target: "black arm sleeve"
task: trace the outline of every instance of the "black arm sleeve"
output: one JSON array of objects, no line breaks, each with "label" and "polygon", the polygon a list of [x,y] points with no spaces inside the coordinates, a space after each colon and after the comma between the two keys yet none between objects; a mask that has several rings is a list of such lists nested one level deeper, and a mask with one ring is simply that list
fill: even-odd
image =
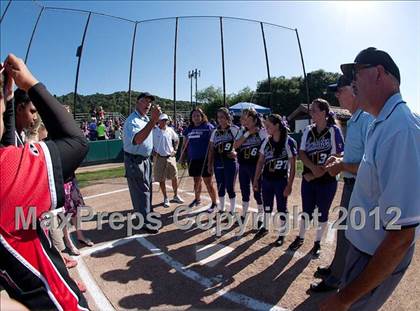
[{"label": "black arm sleeve", "polygon": [[5,112],[3,116],[5,132],[4,133],[1,140],[1,145],[6,146],[15,145],[15,126],[14,107],[14,103],[13,99],[6,103],[6,108]]},{"label": "black arm sleeve", "polygon": [[47,129],[49,138],[54,142],[58,149],[61,160],[61,164],[63,172],[63,176],[64,182],[72,176],[73,176],[74,172],[83,160],[87,153],[88,149],[88,144],[86,139],[81,131],[77,126],[71,114],[58,102],[56,98],[51,95],[43,84],[39,83],[29,89],[28,94],[39,113]]}]

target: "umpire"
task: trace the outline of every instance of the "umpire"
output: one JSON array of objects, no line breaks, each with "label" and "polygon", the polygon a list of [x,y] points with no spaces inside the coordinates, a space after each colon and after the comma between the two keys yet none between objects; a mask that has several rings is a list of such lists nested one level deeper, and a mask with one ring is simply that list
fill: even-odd
[{"label": "umpire", "polygon": [[[323,301],[320,306],[322,311],[329,310],[378,310],[392,293],[406,272],[412,259],[416,240],[420,232],[420,197],[417,192],[420,187],[420,117],[409,109],[400,93],[400,71],[388,53],[372,47],[359,52],[353,63],[340,65],[344,75],[352,79],[352,87],[361,108],[376,118],[369,127],[365,143],[365,151],[357,173],[357,177],[349,205],[349,214],[357,209],[366,216],[362,229],[349,222],[345,235],[349,243],[340,291]],[[380,217],[372,217],[372,211]],[[360,223],[360,216],[354,223]]]},{"label": "umpire", "polygon": [[[342,172],[344,183],[340,206],[348,210],[348,206],[355,182],[358,168],[363,156],[364,151],[365,139],[368,127],[373,120],[371,115],[361,110],[353,92],[351,85],[351,80],[341,75],[336,84],[329,85],[327,91],[333,93],[338,100],[341,107],[350,111],[352,116],[347,123],[347,128],[344,149],[344,157],[339,157],[331,156],[326,162],[326,169],[330,175],[335,176]],[[328,268],[319,267],[315,275],[324,279],[319,283],[311,285],[310,289],[315,292],[323,292],[338,289],[343,271],[348,247],[348,243],[346,239],[344,230],[337,230],[337,243],[334,258]],[[340,225],[347,225],[345,219]],[[342,212],[340,211],[340,219],[343,217]]]},{"label": "umpire", "polygon": [[[135,211],[141,213],[145,222],[147,218],[147,214],[151,212],[152,188],[152,167],[150,158],[153,147],[153,142],[152,131],[159,119],[161,112],[160,106],[155,106],[151,107],[155,97],[149,93],[140,93],[137,99],[136,108],[134,112],[130,114],[124,124],[123,148],[124,152],[125,175],[127,179],[131,200]],[[150,233],[158,233],[157,228],[145,225],[143,229]],[[151,109],[151,119],[146,115]]]}]

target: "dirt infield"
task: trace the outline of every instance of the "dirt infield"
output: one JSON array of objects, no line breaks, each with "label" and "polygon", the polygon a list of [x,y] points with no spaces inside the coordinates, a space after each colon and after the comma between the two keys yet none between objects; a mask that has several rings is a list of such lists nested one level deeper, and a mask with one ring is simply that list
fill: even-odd
[{"label": "dirt infield", "polygon": [[[323,240],[321,257],[313,260],[309,253],[315,236],[313,228],[308,232],[303,246],[295,253],[285,251],[297,234],[297,229],[292,230],[282,247],[277,248],[270,245],[276,238],[276,233],[272,232],[258,241],[253,238],[254,233],[250,220],[243,235],[238,236],[239,227],[235,226],[223,232],[220,237],[216,236],[214,226],[206,231],[193,226],[188,230],[181,230],[174,223],[174,210],[181,205],[173,204],[168,209],[160,205],[163,199],[154,184],[153,202],[155,211],[160,213],[164,226],[157,235],[148,235],[136,230],[136,235],[127,237],[127,226],[112,231],[105,216],[101,230],[96,229],[98,218],[82,223],[86,235],[96,243],[93,248],[82,248],[82,254],[78,259],[78,268],[71,273],[84,280],[88,288],[87,298],[92,309],[97,310],[143,309],[164,310],[206,309],[301,310],[315,310],[318,302],[329,294],[318,294],[312,295],[307,292],[310,283],[314,281],[313,275],[318,265],[327,265],[331,260],[335,246],[335,231],[330,227]],[[108,212],[119,211],[125,215],[133,212],[125,178],[105,180],[81,190],[88,204],[97,212]],[[420,256],[418,248],[409,270],[391,298],[384,305],[383,310],[420,310],[420,287],[417,279],[420,266]],[[181,180],[180,194],[187,203],[192,202],[192,178],[186,177]],[[297,178],[288,204],[289,208],[296,204],[300,209],[300,179]],[[338,206],[342,187],[340,183],[333,206]],[[203,206],[210,203],[208,196],[202,193]],[[194,215],[190,214],[179,217],[185,221]],[[331,222],[337,218],[337,211],[330,216]],[[237,202],[242,203],[239,191]],[[256,208],[255,202],[251,202],[251,208]]]}]

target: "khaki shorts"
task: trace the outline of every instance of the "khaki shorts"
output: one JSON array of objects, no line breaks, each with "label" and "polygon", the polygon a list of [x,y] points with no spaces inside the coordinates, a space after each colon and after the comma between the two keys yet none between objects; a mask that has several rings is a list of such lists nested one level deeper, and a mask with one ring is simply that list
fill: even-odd
[{"label": "khaki shorts", "polygon": [[177,177],[177,169],[176,158],[171,156],[172,157],[163,157],[157,154],[154,158],[153,165],[154,181],[159,182],[164,182],[166,178],[167,179],[172,179]]}]

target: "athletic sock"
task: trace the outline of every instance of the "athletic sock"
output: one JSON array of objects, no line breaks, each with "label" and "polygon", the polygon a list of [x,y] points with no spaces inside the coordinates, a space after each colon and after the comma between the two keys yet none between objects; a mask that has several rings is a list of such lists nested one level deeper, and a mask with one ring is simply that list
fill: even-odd
[{"label": "athletic sock", "polygon": [[319,227],[317,228],[316,237],[315,241],[317,242],[321,241],[323,235],[328,225],[328,222],[321,222],[320,224],[319,222]]},{"label": "athletic sock", "polygon": [[300,224],[299,237],[302,239],[304,239],[306,231],[305,224],[305,223],[304,219],[300,219]]},{"label": "athletic sock", "polygon": [[219,197],[219,209],[222,213],[224,211],[225,203],[225,196],[221,197]]},{"label": "athletic sock", "polygon": [[247,202],[243,201],[242,204],[243,213],[243,217],[247,217],[246,216],[248,212],[249,205],[249,201]]},{"label": "athletic sock", "polygon": [[231,213],[234,213],[236,209],[236,197],[232,197],[234,198],[230,198],[230,209]]}]

